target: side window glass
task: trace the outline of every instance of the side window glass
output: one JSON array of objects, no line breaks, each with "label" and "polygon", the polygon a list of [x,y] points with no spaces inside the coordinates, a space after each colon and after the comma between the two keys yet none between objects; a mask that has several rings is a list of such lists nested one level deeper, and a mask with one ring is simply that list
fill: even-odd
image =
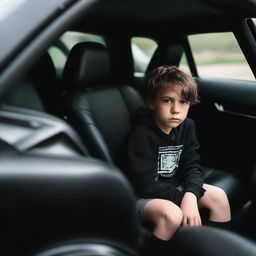
[{"label": "side window glass", "polygon": [[134,75],[139,77],[140,76],[144,76],[144,74],[151,59],[157,47],[157,43],[153,40],[149,38],[139,37],[133,37],[131,41],[131,45],[134,63]]},{"label": "side window glass", "polygon": [[193,54],[196,63],[199,76],[206,76],[224,78],[238,79],[245,80],[251,80],[255,81],[253,74],[238,44],[233,33],[229,32],[223,33],[214,33],[208,34],[192,35],[188,37],[189,41]]},{"label": "side window glass", "polygon": [[60,76],[61,77],[66,61],[69,52],[74,45],[81,42],[98,42],[106,46],[106,43],[104,38],[98,35],[69,31],[67,32],[66,32],[61,36],[56,44],[52,46],[48,49],[48,51],[51,56],[55,66],[58,76]]}]

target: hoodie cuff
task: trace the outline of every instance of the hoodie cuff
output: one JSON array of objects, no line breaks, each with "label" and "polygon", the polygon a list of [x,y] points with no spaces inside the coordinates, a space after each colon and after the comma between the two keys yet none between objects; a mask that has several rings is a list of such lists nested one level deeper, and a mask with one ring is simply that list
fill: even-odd
[{"label": "hoodie cuff", "polygon": [[197,200],[201,198],[204,194],[205,191],[207,191],[203,188],[195,184],[190,183],[192,184],[188,184],[184,187],[184,191],[185,193],[187,192],[191,192],[196,195],[197,199]]}]

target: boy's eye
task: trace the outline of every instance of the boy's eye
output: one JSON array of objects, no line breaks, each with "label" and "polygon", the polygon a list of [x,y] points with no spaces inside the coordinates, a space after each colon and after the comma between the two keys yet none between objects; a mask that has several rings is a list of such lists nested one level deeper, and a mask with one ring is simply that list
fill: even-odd
[{"label": "boy's eye", "polygon": [[180,100],[180,104],[188,104],[189,102],[185,100]]},{"label": "boy's eye", "polygon": [[173,100],[169,98],[165,98],[161,100],[163,101],[161,102],[166,103],[171,103]]}]

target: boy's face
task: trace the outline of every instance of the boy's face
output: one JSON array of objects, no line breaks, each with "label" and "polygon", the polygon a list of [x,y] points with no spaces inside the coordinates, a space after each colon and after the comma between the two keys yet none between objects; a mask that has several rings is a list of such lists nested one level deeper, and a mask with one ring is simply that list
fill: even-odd
[{"label": "boy's face", "polygon": [[156,124],[164,133],[169,134],[173,128],[175,128],[183,122],[187,116],[188,111],[191,104],[185,100],[181,95],[181,89],[179,85],[171,85],[170,87],[159,92],[154,100],[148,102],[148,107],[154,111],[155,120]]}]

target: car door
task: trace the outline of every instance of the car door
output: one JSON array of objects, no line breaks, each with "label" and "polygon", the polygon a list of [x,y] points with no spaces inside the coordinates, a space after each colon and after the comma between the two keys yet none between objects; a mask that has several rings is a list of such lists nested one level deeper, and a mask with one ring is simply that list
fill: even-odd
[{"label": "car door", "polygon": [[[190,116],[195,120],[197,127],[198,135],[201,146],[201,156],[203,162],[212,167],[226,170],[240,177],[246,182],[250,179],[255,162],[256,142],[256,85],[254,76],[232,32],[195,35],[190,35],[185,42],[186,56],[187,63],[190,63],[190,70],[197,76],[200,98],[200,104],[191,108]],[[184,59],[180,63],[182,68],[187,68]]]}]

